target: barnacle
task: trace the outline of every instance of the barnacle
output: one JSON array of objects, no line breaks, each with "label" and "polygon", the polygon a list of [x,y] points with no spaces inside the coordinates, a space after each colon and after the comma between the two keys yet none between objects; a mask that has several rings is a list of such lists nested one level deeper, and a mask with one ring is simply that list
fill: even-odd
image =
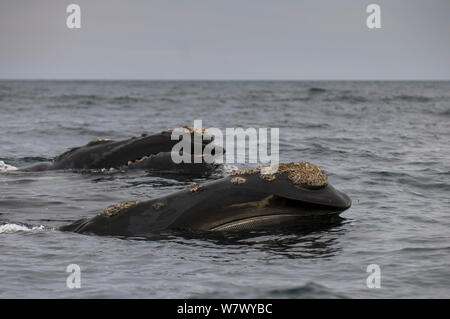
[{"label": "barnacle", "polygon": [[97,215],[101,216],[110,217],[115,216],[127,210],[132,207],[137,205],[140,201],[127,201],[129,202],[124,202],[117,204],[111,205],[106,208],[100,213]]}]

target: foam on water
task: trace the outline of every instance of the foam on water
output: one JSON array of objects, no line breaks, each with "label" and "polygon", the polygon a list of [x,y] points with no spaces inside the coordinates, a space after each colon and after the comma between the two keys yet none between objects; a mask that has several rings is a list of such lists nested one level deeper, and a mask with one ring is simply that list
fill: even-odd
[{"label": "foam on water", "polygon": [[11,165],[7,164],[2,161],[0,161],[0,172],[13,171],[17,170],[18,168]]},{"label": "foam on water", "polygon": [[8,223],[9,224],[0,225],[0,234],[5,233],[13,233],[21,231],[26,231],[26,232],[30,231],[39,230],[43,230],[44,228],[44,226],[43,225],[37,226],[28,226],[16,224]]}]

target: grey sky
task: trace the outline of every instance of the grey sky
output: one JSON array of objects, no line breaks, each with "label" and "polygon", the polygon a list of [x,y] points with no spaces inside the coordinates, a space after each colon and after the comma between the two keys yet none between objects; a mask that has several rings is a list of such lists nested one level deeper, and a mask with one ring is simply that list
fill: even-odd
[{"label": "grey sky", "polygon": [[[322,1],[318,0],[237,0],[127,0],[42,0],[36,1],[0,0],[0,78],[69,79],[203,79],[450,79],[450,0],[389,0],[385,1],[341,0]],[[72,31],[66,27],[66,7],[71,3],[80,4],[82,12],[82,29]],[[382,29],[370,30],[366,27],[366,8],[371,2],[381,5]]]}]

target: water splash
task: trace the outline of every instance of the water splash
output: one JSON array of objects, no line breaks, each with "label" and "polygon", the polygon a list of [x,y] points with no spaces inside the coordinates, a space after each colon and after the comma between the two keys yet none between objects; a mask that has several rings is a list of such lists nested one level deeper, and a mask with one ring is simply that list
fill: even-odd
[{"label": "water splash", "polygon": [[10,165],[7,164],[2,161],[0,161],[0,172],[13,171],[17,170],[18,168],[14,166]]},{"label": "water splash", "polygon": [[16,224],[8,223],[6,224],[0,225],[0,234],[5,233],[13,233],[22,231],[26,231],[26,232],[30,231],[39,230],[43,230],[44,228],[44,226],[43,225],[37,226],[29,226]]}]

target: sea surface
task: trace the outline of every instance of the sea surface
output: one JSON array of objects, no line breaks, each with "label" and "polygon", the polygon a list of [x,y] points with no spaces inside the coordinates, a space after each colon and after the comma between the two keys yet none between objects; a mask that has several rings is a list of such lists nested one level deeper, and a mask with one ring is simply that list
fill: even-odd
[{"label": "sea surface", "polygon": [[[0,244],[0,298],[355,298],[450,298],[450,82],[339,82],[229,81],[0,81]],[[105,237],[57,231],[57,227],[81,218],[93,216],[109,205],[123,201],[150,199],[181,189],[193,182],[201,182],[207,178],[153,176],[143,171],[122,172],[80,171],[19,172],[12,168],[48,160],[72,147],[83,145],[97,137],[120,139],[191,124],[201,118],[204,127],[280,128],[280,161],[308,161],[325,168],[331,184],[352,198],[353,206],[343,213],[342,222],[322,228],[288,233],[274,231],[221,235],[170,233],[152,240]],[[81,267],[81,289],[69,289],[66,283],[70,263]],[[368,266],[374,264],[380,266],[381,288],[367,288]],[[213,178],[221,177],[234,167],[254,167],[249,163],[237,163],[226,167]]]}]

